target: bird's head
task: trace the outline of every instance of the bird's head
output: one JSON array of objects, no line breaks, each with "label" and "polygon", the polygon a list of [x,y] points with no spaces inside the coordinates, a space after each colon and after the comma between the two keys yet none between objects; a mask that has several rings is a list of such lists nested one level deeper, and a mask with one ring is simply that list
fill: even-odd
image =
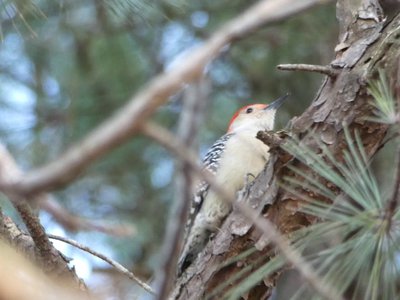
[{"label": "bird's head", "polygon": [[227,133],[231,133],[241,131],[249,131],[272,130],[274,126],[275,116],[277,110],[288,96],[288,94],[281,97],[269,104],[253,104],[245,106],[238,110],[233,116],[229,124]]}]

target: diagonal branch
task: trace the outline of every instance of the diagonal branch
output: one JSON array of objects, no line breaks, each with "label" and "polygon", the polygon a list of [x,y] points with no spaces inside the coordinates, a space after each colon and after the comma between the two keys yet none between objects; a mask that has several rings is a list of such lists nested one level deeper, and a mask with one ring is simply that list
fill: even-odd
[{"label": "diagonal branch", "polygon": [[[39,219],[32,209],[26,198],[10,192],[6,190],[5,194],[9,199],[21,217],[35,245],[35,257],[45,271],[50,272],[56,275],[62,275],[74,282],[80,283],[74,271],[69,269],[67,260],[54,247],[46,234],[45,230],[41,224]],[[4,146],[0,143],[0,181],[7,183],[11,183],[19,180],[23,176],[23,172],[19,168],[13,158]],[[31,201],[31,204],[39,201],[43,195],[37,195],[39,196],[33,197],[34,201]]]},{"label": "diagonal branch", "polygon": [[[187,216],[187,213],[191,204],[189,200],[192,196],[192,187],[194,179],[192,168],[184,161],[177,160],[176,165],[177,173],[175,177],[176,189],[174,200],[174,207],[171,215],[169,219],[163,245],[162,255],[163,259],[157,281],[158,292],[157,299],[161,300],[167,298],[173,286],[180,249],[182,243]],[[204,113],[209,102],[209,83],[207,79],[203,78],[196,84],[189,86],[185,89],[183,109],[179,121],[177,136],[187,149],[194,149],[197,141],[198,129],[202,123],[204,118]]]},{"label": "diagonal branch", "polygon": [[[278,231],[270,221],[260,216],[258,212],[251,208],[247,204],[240,202],[235,202],[235,204],[243,216],[252,221],[256,228],[260,230],[280,251],[290,264],[299,271],[301,275],[314,289],[320,295],[327,299],[342,299],[332,287],[328,283],[323,281],[314,271],[312,267],[304,259],[289,243]],[[147,123],[142,129],[145,134],[150,137],[170,151],[182,161],[185,161],[201,179],[206,181],[214,191],[218,193],[222,200],[231,203],[234,201],[222,186],[218,185],[215,181],[213,176],[208,172],[200,168],[197,162],[193,157],[195,156],[183,143],[167,130],[153,123]],[[273,161],[271,158],[270,163]]]},{"label": "diagonal branch", "polygon": [[137,133],[138,129],[152,113],[168,99],[168,97],[181,90],[185,83],[196,81],[202,74],[205,66],[218,56],[222,49],[236,40],[246,37],[250,33],[264,25],[280,21],[314,6],[330,2],[330,0],[305,0],[301,1],[283,0],[264,0],[255,4],[242,14],[232,20],[215,32],[208,41],[191,51],[184,60],[186,64],[180,64],[168,71],[159,75],[152,80],[112,117],[97,127],[84,139],[72,147],[58,159],[40,168],[28,173],[16,183],[10,186],[1,181],[0,186],[2,190],[8,189],[17,193],[30,194],[58,188],[72,181],[96,160],[121,144]]},{"label": "diagonal branch", "polygon": [[155,294],[151,287],[141,280],[135,275],[127,269],[117,262],[106,256],[96,251],[73,240],[68,238],[50,234],[47,236],[52,239],[58,240],[69,244],[81,250],[91,254],[101,259],[106,262],[112,266],[119,272],[125,275],[129,278],[135,282],[145,290],[151,294]]}]

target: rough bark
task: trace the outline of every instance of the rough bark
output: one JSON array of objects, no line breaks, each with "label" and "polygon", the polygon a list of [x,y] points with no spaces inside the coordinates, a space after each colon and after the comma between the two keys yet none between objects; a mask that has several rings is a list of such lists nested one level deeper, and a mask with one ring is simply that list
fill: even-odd
[{"label": "rough bark", "polygon": [[[367,155],[371,157],[377,152],[387,131],[387,125],[370,122],[365,119],[373,114],[373,109],[370,103],[372,99],[367,92],[367,83],[376,78],[379,70],[383,70],[390,79],[392,90],[398,93],[400,89],[400,19],[399,7],[390,2],[380,3],[374,0],[347,1],[339,0],[337,4],[337,15],[340,31],[338,44],[335,49],[336,55],[330,66],[337,71],[336,76],[326,78],[317,95],[305,112],[300,116],[291,120],[289,128],[290,134],[297,136],[301,143],[319,153],[319,145],[315,141],[316,137],[327,146],[340,162],[346,145],[343,129],[345,125],[352,131],[357,130],[362,140]],[[242,278],[273,257],[276,250],[269,246],[261,247],[266,241],[260,238],[260,233],[253,229],[252,224],[247,221],[234,210],[226,220],[221,230],[207,246],[195,262],[182,277],[177,280],[171,299],[202,299],[222,283],[232,279],[242,271]],[[306,172],[311,172],[306,166],[300,164],[282,151],[277,150],[273,153],[273,157],[248,191],[239,196],[239,200],[246,201],[266,218],[273,222],[282,234],[288,235],[295,230],[319,221],[300,212],[299,208],[302,203],[301,199],[279,188],[276,182],[286,176],[296,176],[289,170],[288,165],[295,165]],[[275,273],[270,278],[266,278],[245,295],[244,299],[268,299],[280,274]],[[238,262],[221,267],[227,261],[254,247],[258,250]],[[224,291],[221,291],[210,299],[219,299]],[[320,201],[316,196],[304,190],[310,197]],[[390,12],[385,12],[382,8],[390,7]],[[232,284],[239,283],[233,280]]]}]

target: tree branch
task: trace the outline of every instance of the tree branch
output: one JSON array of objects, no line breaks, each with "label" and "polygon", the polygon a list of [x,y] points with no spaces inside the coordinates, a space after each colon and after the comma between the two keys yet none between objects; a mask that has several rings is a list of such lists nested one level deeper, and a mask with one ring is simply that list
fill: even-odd
[{"label": "tree branch", "polygon": [[116,270],[125,275],[129,278],[135,282],[145,290],[151,294],[155,295],[155,293],[149,285],[148,285],[127,269],[117,262],[98,252],[71,239],[51,234],[48,235],[49,238],[58,240],[69,244],[77,248],[93,255],[99,258],[108,263],[116,269]]},{"label": "tree branch", "polygon": [[[35,205],[44,210],[51,215],[52,215],[57,222],[66,229],[70,231],[86,230],[87,231],[91,230],[113,235],[122,236],[134,234],[135,228],[122,225],[105,225],[104,222],[97,222],[90,220],[71,214],[54,199],[53,195],[44,193],[43,193],[34,197],[35,201],[31,201],[30,205]],[[2,144],[0,144],[0,182],[6,182],[11,184],[19,180],[24,176],[24,173],[20,170],[12,156]],[[21,201],[15,201],[16,209],[25,215],[26,219],[30,217],[26,213],[27,208],[22,207]],[[16,197],[15,195],[11,195],[12,197]]]},{"label": "tree branch", "polygon": [[[187,215],[191,204],[190,200],[192,196],[194,179],[194,173],[186,161],[178,160],[176,166],[177,173],[175,177],[176,189],[172,214],[169,220],[164,240],[162,252],[164,260],[160,272],[158,272],[158,278],[157,282],[158,292],[157,299],[162,300],[167,298],[175,280],[177,265],[187,219]],[[204,113],[209,103],[209,84],[208,79],[203,78],[196,84],[187,87],[184,92],[183,109],[179,120],[177,137],[187,149],[194,149],[196,145],[199,126],[203,123]]]},{"label": "tree branch", "polygon": [[299,71],[314,72],[323,74],[333,78],[337,76],[338,74],[338,70],[334,69],[330,66],[313,65],[307,64],[281,64],[276,66],[278,70],[291,71]]},{"label": "tree branch", "polygon": [[[58,276],[61,275],[65,278],[71,280],[73,282],[81,284],[80,280],[73,271],[68,268],[68,263],[58,250],[54,248],[52,244],[49,240],[43,227],[40,223],[39,219],[33,211],[30,205],[25,198],[6,190],[5,194],[20,215],[35,245],[35,259],[42,267],[46,272],[50,272]],[[0,181],[7,183],[12,183],[17,181],[24,175],[18,167],[13,158],[4,146],[0,143]],[[37,195],[31,203],[34,204],[38,202],[43,195]]]},{"label": "tree branch", "polygon": [[112,117],[104,122],[96,128],[84,139],[72,147],[61,157],[38,169],[31,171],[12,185],[1,182],[0,186],[1,190],[9,190],[19,194],[33,194],[58,188],[72,181],[97,159],[121,144],[137,133],[138,129],[152,113],[172,95],[181,89],[184,83],[189,83],[198,79],[202,74],[205,66],[217,56],[225,46],[241,38],[245,37],[251,32],[264,25],[280,21],[314,6],[330,2],[330,0],[306,0],[302,1],[282,0],[264,0],[254,5],[242,14],[229,22],[214,33],[209,40],[189,53],[185,59],[186,64],[180,64],[168,71],[155,77]]}]

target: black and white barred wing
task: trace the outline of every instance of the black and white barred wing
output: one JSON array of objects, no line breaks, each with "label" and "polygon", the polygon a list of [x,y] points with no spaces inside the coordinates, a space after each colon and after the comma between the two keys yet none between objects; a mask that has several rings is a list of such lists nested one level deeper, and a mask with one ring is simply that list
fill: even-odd
[{"label": "black and white barred wing", "polygon": [[[211,147],[206,154],[203,160],[203,168],[209,170],[212,174],[216,174],[218,169],[221,157],[225,147],[227,141],[231,138],[232,134],[226,134],[216,141]],[[185,241],[190,231],[192,225],[196,216],[200,210],[202,206],[204,200],[208,192],[209,188],[209,184],[203,180],[196,186],[196,190],[193,197],[192,201],[189,215],[187,223],[185,238]]]}]

